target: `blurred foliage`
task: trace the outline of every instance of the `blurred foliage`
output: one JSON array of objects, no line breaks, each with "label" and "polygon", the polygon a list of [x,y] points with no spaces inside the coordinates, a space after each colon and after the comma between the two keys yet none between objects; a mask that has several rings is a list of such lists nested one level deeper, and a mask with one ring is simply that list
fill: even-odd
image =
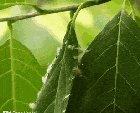
[{"label": "blurred foliage", "polygon": [[56,48],[60,46],[60,43],[54,38],[53,34],[51,34],[49,33],[47,28],[45,28],[38,26],[30,19],[28,20],[26,20],[17,22],[13,25],[14,29],[14,32],[15,38],[27,47],[30,48],[30,49],[34,55],[38,60],[40,63],[40,64],[44,66],[50,64],[53,59],[56,53]]},{"label": "blurred foliage", "polygon": [[21,3],[26,4],[24,3],[28,4],[35,5],[37,4],[37,0],[0,0],[0,10],[13,6],[16,4]]},{"label": "blurred foliage", "polygon": [[135,0],[134,5],[135,12],[136,18],[136,20],[139,26],[140,26],[140,0]]}]

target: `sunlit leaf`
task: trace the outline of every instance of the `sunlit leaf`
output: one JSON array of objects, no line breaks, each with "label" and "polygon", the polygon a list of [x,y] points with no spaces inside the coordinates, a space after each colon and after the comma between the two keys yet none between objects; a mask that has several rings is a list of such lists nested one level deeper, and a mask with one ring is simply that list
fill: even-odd
[{"label": "sunlit leaf", "polygon": [[44,71],[38,63],[37,61],[32,54],[26,47],[16,40],[14,38],[10,33],[9,38],[1,47],[0,45],[0,112],[5,111],[31,111],[31,109],[29,107],[29,103],[34,101],[36,97],[37,93],[41,86],[41,76],[45,75],[44,74]]},{"label": "sunlit leaf", "polygon": [[43,113],[41,112],[48,113],[60,113],[65,112],[67,105],[71,89],[73,78],[74,78],[73,74],[73,70],[74,66],[75,68],[77,67],[78,59],[78,44],[75,32],[73,27],[71,27],[71,24],[69,24],[67,32],[64,39],[63,45],[59,53],[59,54],[53,64],[52,64],[50,72],[48,72],[48,78],[46,82],[46,83],[41,91],[41,93],[38,98],[35,110],[38,113]]}]

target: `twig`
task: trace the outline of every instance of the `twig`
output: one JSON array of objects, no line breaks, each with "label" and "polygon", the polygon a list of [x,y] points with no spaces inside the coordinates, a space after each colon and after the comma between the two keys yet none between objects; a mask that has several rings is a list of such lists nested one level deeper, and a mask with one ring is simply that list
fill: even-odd
[{"label": "twig", "polygon": [[[63,12],[68,11],[77,10],[80,5],[74,5],[63,7],[51,9],[45,10],[43,10],[34,5],[33,6],[35,9],[36,7],[37,12],[36,12],[29,14],[17,16],[12,17],[0,18],[0,22],[9,21],[14,22],[20,20],[26,19],[42,15],[50,14],[55,13]],[[93,3],[85,5],[82,9],[85,8],[95,5],[97,5],[107,2],[112,1],[110,0],[100,0],[97,2],[96,0],[94,1],[91,2]]]}]

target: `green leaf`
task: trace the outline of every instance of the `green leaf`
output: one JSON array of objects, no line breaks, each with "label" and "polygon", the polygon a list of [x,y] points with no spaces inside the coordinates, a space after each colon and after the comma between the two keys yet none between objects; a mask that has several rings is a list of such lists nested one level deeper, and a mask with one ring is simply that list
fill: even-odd
[{"label": "green leaf", "polygon": [[67,113],[136,113],[140,112],[140,106],[139,108],[140,102],[140,48],[139,50],[140,44],[140,32],[139,34],[140,29],[135,22],[126,12],[122,11],[122,12],[115,16],[115,18],[107,24],[103,31],[100,33],[90,45],[87,50],[81,61],[80,68],[82,72],[82,78],[76,78],[74,82],[73,88],[68,107]]},{"label": "green leaf", "polygon": [[31,109],[29,107],[29,103],[34,101],[35,100],[37,95],[36,95],[40,88],[42,83],[41,82],[41,78],[44,74],[44,71],[38,63],[37,61],[32,54],[26,47],[16,40],[15,40],[11,34],[9,36],[10,40],[9,38],[1,47],[0,45],[0,93],[0,112],[5,111],[31,111]]},{"label": "green leaf", "polygon": [[73,68],[76,67],[77,67],[78,61],[78,44],[75,32],[73,27],[69,23],[67,32],[64,38],[64,40],[62,48],[60,50],[59,54],[53,64],[52,64],[50,72],[48,72],[46,84],[44,85],[42,91],[41,89],[41,93],[38,98],[35,110],[38,113],[43,113],[41,112],[48,113],[60,113],[65,112],[69,98],[70,92],[71,92],[72,82],[74,78],[73,73]]}]

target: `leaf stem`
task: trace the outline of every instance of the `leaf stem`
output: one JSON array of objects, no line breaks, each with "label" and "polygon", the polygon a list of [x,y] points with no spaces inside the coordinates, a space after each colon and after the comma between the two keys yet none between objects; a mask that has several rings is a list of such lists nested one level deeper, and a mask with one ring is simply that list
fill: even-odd
[{"label": "leaf stem", "polygon": [[29,14],[17,16],[2,18],[0,18],[0,22],[10,21],[12,22],[16,22],[16,21],[30,18],[42,15],[57,13],[62,12],[76,10],[78,9],[79,11],[77,11],[77,12],[74,17],[73,21],[75,20],[78,14],[78,12],[82,9],[85,8],[95,5],[97,5],[107,2],[112,1],[110,0],[95,0],[91,1],[87,1],[86,3],[82,3],[84,4],[80,6],[82,7],[78,7],[81,5],[74,5],[62,7],[59,8],[49,9],[44,10],[34,5],[31,5],[38,11],[30,14]]},{"label": "leaf stem", "polygon": [[87,1],[85,2],[80,5],[79,6],[76,11],[72,19],[72,25],[75,26],[75,22],[77,17],[79,13],[83,8],[95,5],[99,4],[99,0],[98,2],[96,1]]}]

